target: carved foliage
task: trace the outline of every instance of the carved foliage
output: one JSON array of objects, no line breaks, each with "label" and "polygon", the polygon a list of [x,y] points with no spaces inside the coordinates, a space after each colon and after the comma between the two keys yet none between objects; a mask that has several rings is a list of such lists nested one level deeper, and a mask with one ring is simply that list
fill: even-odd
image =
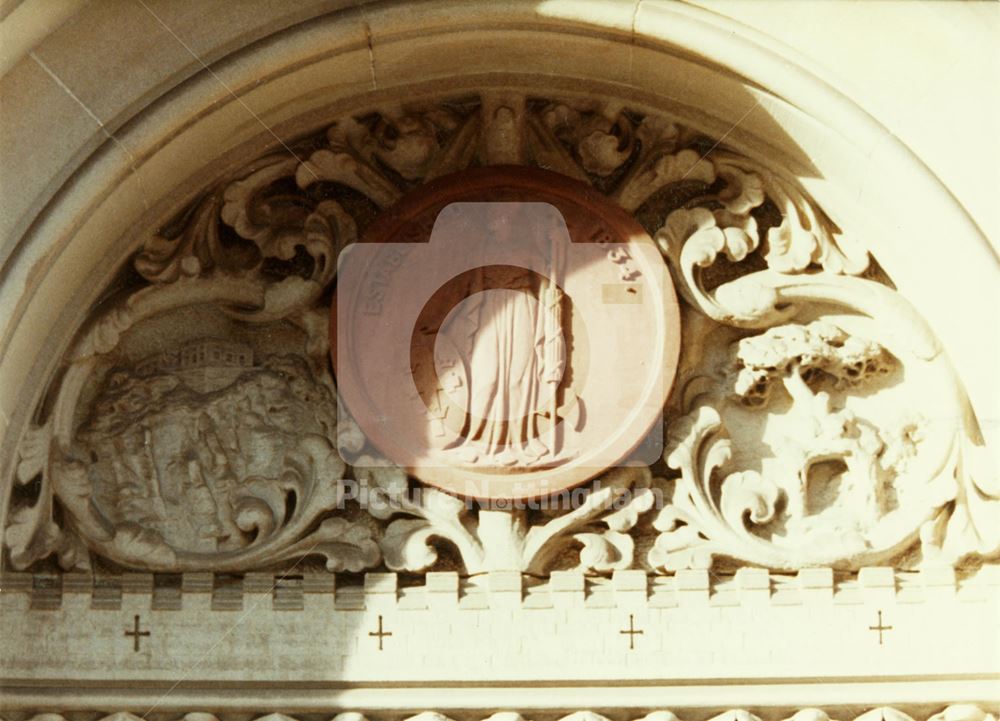
[{"label": "carved foliage", "polygon": [[[717,555],[786,570],[818,564],[854,568],[864,564],[891,563],[920,538],[919,559],[925,563],[954,563],[973,553],[997,554],[1000,548],[994,533],[1000,498],[986,468],[967,465],[963,459],[984,451],[965,399],[927,326],[897,293],[873,281],[844,274],[864,271],[868,257],[835,233],[831,225],[785,182],[770,178],[761,183],[768,196],[785,211],[780,224],[768,230],[764,256],[768,269],[751,271],[709,288],[706,276],[717,262],[740,263],[759,247],[754,217],[735,211],[753,204],[739,202],[729,210],[708,204],[670,212],[657,236],[686,300],[711,319],[726,326],[758,331],[715,356],[727,359],[727,366],[713,376],[693,369],[686,380],[690,389],[677,408],[684,416],[674,423],[665,460],[681,475],[671,482],[672,501],[658,515],[654,526],[661,532],[647,560],[656,568],[707,567]],[[729,424],[765,429],[785,415],[784,431],[766,434],[770,451],[757,456],[755,470],[736,463],[726,429]],[[724,153],[718,164],[744,187],[757,188],[758,182],[744,180],[751,164]],[[865,329],[865,336],[849,332],[822,318],[831,308],[845,314],[852,327]],[[892,395],[877,379],[895,370],[896,383],[908,384],[907,395]],[[935,418],[926,419],[912,402],[921,397],[935,404]],[[772,406],[778,380],[785,396],[783,413]],[[862,417],[853,406],[882,412],[880,421]],[[731,411],[733,404],[756,409],[752,414]],[[822,508],[810,508],[809,496],[818,495]],[[820,320],[802,324],[787,321],[818,316]],[[740,197],[736,188],[718,197]]]},{"label": "carved foliage", "polygon": [[[145,244],[134,260],[144,285],[100,313],[70,353],[52,410],[43,423],[23,434],[16,479],[24,489],[14,503],[5,537],[13,565],[22,569],[54,553],[65,568],[87,564],[88,550],[138,568],[241,570],[322,553],[330,570],[373,568],[418,571],[439,567],[447,545],[467,572],[508,568],[537,574],[572,566],[599,573],[638,565],[658,572],[708,566],[721,557],[778,569],[892,563],[915,548],[925,563],[957,563],[968,555],[1000,552],[1000,493],[966,401],[932,333],[898,293],[861,275],[872,263],[862,243],[842,231],[786,177],[668,120],[605,101],[490,95],[389,108],[335,121],[301,160],[286,153],[266,157],[229,176]],[[329,371],[325,292],[335,280],[337,253],[356,239],[364,208],[387,208],[418,183],[470,166],[514,162],[538,165],[589,183],[651,226],[691,316],[684,352],[702,360],[688,362],[670,404],[666,479],[632,469],[612,469],[569,510],[534,512],[481,508],[417,484],[397,469],[375,467],[364,439],[348,422],[336,423],[335,386]],[[241,370],[187,369],[135,359],[116,375],[107,373],[132,330],[193,306],[211,309],[263,338],[275,322],[299,330],[302,348],[270,349]],[[343,511],[344,478],[354,478],[371,500],[361,514]],[[917,397],[935,405],[933,419],[916,409],[891,414]],[[204,335],[189,327],[172,340],[180,348]],[[334,449],[347,450],[355,467],[347,468]]]},{"label": "carved foliage", "polygon": [[355,466],[355,473],[361,481],[369,512],[379,518],[392,519],[385,531],[381,544],[387,568],[398,571],[423,571],[432,567],[439,557],[432,543],[437,540],[449,543],[458,551],[466,571],[472,573],[494,570],[517,570],[538,574],[545,574],[562,555],[577,553],[577,569],[600,572],[632,565],[634,541],[627,533],[653,504],[648,469],[618,468],[598,480],[599,487],[591,493],[580,494],[581,501],[571,511],[529,524],[525,510],[483,509],[474,514],[471,505],[440,491],[422,486],[410,489],[405,474],[398,469],[373,464],[373,459],[361,458]]}]

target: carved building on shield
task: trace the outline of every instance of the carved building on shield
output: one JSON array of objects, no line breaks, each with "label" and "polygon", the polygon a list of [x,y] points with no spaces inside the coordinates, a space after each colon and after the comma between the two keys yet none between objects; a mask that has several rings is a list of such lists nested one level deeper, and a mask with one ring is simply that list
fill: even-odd
[{"label": "carved building on shield", "polygon": [[[987,721],[998,715],[1000,494],[997,478],[997,231],[982,193],[918,128],[873,107],[871,88],[892,85],[891,63],[866,87],[861,63],[830,72],[841,35],[914,15],[917,5],[863,10],[815,6],[808,27],[790,28],[783,6],[643,3],[387,3],[50,5],[27,0],[0,10],[13,45],[3,73],[3,278],[0,287],[0,523],[3,529],[0,677],[4,719],[333,719],[411,719],[690,719]],[[941,13],[971,32],[970,53],[998,13],[966,7]],[[958,112],[951,140],[970,153],[980,115]],[[959,47],[943,28],[934,47]]]}]

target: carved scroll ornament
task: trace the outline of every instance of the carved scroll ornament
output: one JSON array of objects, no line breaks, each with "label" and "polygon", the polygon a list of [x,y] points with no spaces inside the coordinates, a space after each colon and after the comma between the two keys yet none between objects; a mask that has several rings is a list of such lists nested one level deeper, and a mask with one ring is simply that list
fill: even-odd
[{"label": "carved scroll ornament", "polygon": [[[751,564],[776,569],[828,566],[954,564],[1000,552],[1000,490],[967,401],[932,331],[882,276],[860,240],[842,232],[788,178],[666,119],[601,101],[504,96],[458,98],[339,119],[325,133],[236,171],[147,241],[131,261],[142,280],[102,304],[67,356],[54,401],[21,441],[13,508],[4,538],[11,564],[22,569],[54,556],[63,568],[84,567],[97,557],[131,568],[238,572],[319,556],[330,570],[519,570],[542,575],[557,567],[599,572],[632,567],[663,574],[682,568]],[[365,438],[337,408],[336,387],[328,359],[328,295],[335,280],[337,256],[378,213],[424,182],[469,167],[513,162],[545,168],[589,184],[635,217],[657,241],[682,299],[684,332],[678,381],[663,414],[668,441],[664,465],[609,470],[568,509],[533,510],[481,507],[420,484],[399,469],[380,465]],[[347,484],[380,502],[359,507]]]}]

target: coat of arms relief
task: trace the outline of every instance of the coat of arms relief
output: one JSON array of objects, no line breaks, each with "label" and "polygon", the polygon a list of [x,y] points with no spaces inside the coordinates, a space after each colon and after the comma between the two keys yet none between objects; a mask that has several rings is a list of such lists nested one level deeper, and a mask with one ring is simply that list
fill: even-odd
[{"label": "coat of arms relief", "polygon": [[[967,401],[939,342],[856,237],[840,230],[792,181],[757,161],[666,118],[608,101],[506,96],[446,98],[337,119],[323,134],[291,143],[287,151],[256,159],[204,193],[139,248],[65,359],[64,371],[23,438],[5,547],[14,568],[113,566],[164,572],[206,570],[233,573],[317,562],[334,571],[518,570],[534,574],[573,568],[595,573],[635,567],[657,574],[688,568],[760,566],[776,570],[975,564],[1000,552],[1000,489]],[[563,176],[629,216],[648,238],[676,296],[678,357],[656,411],[615,464],[573,476],[571,503],[504,504],[503,493],[464,497],[429,464],[392,463],[337,384],[346,374],[331,361],[331,307],[342,300],[337,258],[412,194],[453,174],[495,166],[537,168]],[[475,301],[437,319],[438,344],[423,353],[436,397],[463,409],[464,440],[448,439],[458,468],[486,465],[501,474],[543,470],[591,447],[581,434],[614,416],[615,378],[599,375],[601,358],[642,358],[663,339],[635,334],[593,336],[613,324],[588,328],[594,359],[586,368],[576,359],[585,331],[569,332],[588,291],[527,274],[496,269],[463,278],[460,296]],[[611,253],[608,299],[651,266]],[[420,214],[393,232],[427,238],[433,218]],[[653,463],[632,462],[650,434],[665,441]],[[582,377],[609,391],[589,397]]]}]

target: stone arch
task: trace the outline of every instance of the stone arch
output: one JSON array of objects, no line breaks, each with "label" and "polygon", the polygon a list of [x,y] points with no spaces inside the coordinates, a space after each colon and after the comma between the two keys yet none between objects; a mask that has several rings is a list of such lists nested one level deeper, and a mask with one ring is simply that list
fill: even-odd
[{"label": "stone arch", "polygon": [[[138,83],[127,100],[110,99],[104,128],[79,132],[58,148],[13,224],[2,292],[5,310],[0,375],[4,380],[3,409],[8,423],[2,439],[4,526],[17,452],[33,417],[59,381],[61,361],[107,289],[144,242],[197,197],[252,159],[287,150],[286,144],[322,130],[331,120],[389,106],[403,93],[409,101],[470,93],[486,104],[525,95],[591,96],[669,118],[718,140],[779,175],[792,178],[845,233],[861,238],[898,289],[930,324],[956,366],[980,418],[997,418],[994,361],[979,351],[981,339],[972,326],[948,322],[955,316],[977,317],[996,271],[996,255],[972,221],[921,163],[861,109],[757,36],[733,34],[708,12],[686,6],[594,6],[594,16],[565,13],[560,5],[528,3],[498,10],[429,3],[420,14],[393,3],[310,11],[270,19],[198,51],[207,67],[184,57],[155,78]],[[858,177],[865,146],[883,143],[884,176],[875,181]],[[943,237],[957,239],[933,266],[921,261],[911,248],[939,246]],[[38,54],[55,73],[57,52]],[[867,191],[859,198],[851,189],[863,181]],[[154,22],[141,13],[129,23]]]}]

